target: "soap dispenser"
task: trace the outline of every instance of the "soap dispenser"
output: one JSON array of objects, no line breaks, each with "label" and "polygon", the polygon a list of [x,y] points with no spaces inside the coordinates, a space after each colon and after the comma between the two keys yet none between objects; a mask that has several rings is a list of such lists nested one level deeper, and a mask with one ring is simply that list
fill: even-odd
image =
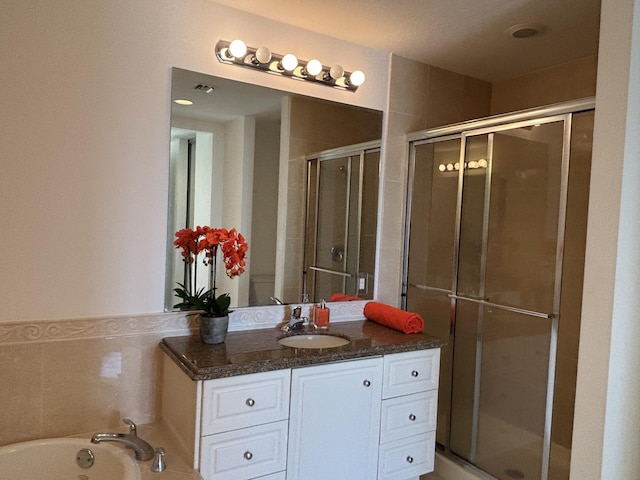
[{"label": "soap dispenser", "polygon": [[330,309],[326,305],[324,298],[320,305],[316,305],[314,311],[314,320],[316,328],[322,329],[326,329],[329,327],[330,317]]}]

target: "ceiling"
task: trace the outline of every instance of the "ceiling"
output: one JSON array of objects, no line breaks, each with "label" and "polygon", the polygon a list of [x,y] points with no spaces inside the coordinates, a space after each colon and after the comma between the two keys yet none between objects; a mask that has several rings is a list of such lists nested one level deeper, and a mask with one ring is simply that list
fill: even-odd
[{"label": "ceiling", "polygon": [[[367,47],[392,52],[403,57],[491,82],[496,82],[597,53],[599,29],[600,0],[316,0],[213,0],[218,3]],[[528,38],[514,38],[507,31],[510,27],[523,24],[536,26],[539,34]]]}]

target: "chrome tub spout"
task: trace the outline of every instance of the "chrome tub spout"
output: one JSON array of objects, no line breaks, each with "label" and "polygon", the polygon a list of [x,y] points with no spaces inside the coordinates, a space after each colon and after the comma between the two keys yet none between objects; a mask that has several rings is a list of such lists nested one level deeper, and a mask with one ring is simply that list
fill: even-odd
[{"label": "chrome tub spout", "polygon": [[130,429],[129,433],[123,433],[107,432],[94,434],[91,440],[92,443],[97,444],[104,442],[114,442],[123,444],[127,448],[132,449],[135,453],[135,457],[137,460],[146,461],[154,458],[155,452],[154,448],[147,442],[137,436],[137,428],[134,422],[129,419],[122,419],[125,424],[129,425]]}]

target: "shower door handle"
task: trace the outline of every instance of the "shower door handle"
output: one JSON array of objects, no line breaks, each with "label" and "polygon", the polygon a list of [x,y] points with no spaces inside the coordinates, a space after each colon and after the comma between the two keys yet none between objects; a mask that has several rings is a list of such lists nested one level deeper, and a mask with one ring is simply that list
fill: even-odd
[{"label": "shower door handle", "polygon": [[448,297],[458,300],[466,301],[489,307],[530,316],[541,318],[550,319],[557,317],[557,313],[548,313],[529,310],[491,302],[487,301],[487,300],[453,294],[449,294]]}]

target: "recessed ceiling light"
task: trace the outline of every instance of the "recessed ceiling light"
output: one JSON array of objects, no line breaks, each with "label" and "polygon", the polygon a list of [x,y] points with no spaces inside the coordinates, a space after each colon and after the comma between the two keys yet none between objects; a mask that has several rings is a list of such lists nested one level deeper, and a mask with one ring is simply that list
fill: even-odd
[{"label": "recessed ceiling light", "polygon": [[186,105],[186,106],[194,104],[193,103],[193,102],[189,100],[183,99],[177,99],[173,101],[175,102],[174,103],[181,105]]},{"label": "recessed ceiling light", "polygon": [[514,25],[506,29],[506,33],[510,36],[514,38],[527,38],[532,37],[540,33],[544,29],[540,25],[528,24],[517,24],[519,25]]}]

